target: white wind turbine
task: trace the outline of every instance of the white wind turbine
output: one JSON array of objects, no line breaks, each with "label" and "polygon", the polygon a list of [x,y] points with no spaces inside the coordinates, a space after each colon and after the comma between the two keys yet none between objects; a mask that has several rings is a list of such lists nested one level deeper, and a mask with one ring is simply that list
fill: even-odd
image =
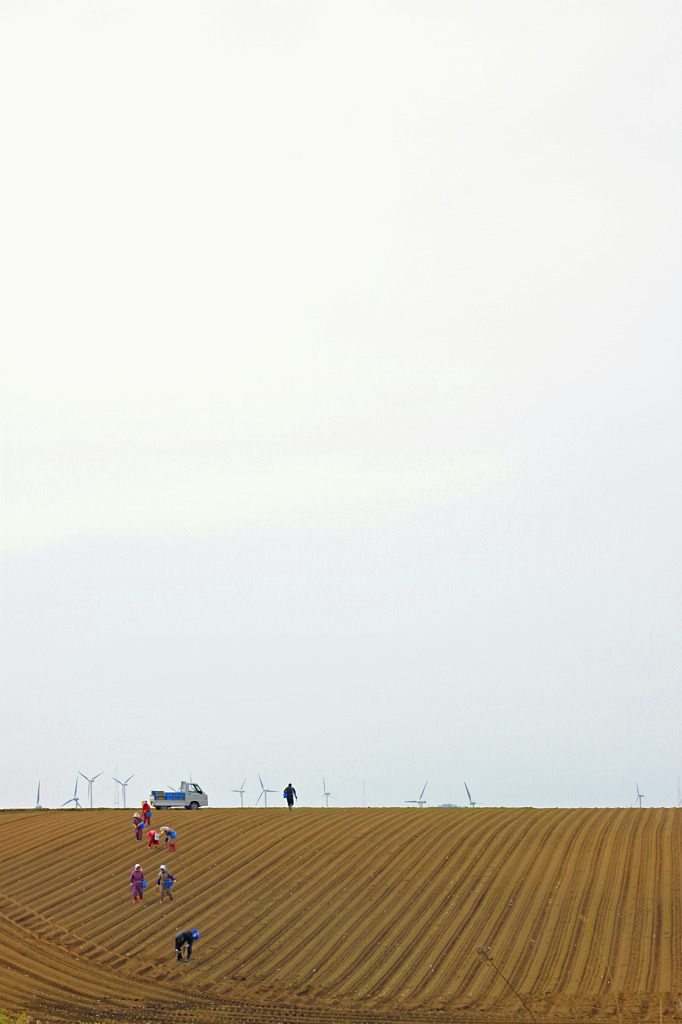
[{"label": "white wind turbine", "polygon": [[242,810],[244,806],[244,796],[245,792],[244,785],[245,787],[246,777],[241,784],[241,788],[231,790],[234,792],[239,793],[240,797],[241,805]]},{"label": "white wind turbine", "polygon": [[113,780],[121,786],[123,793],[123,801],[124,809],[126,809],[126,788],[131,779],[133,778],[135,773],[130,776],[123,782],[115,777],[112,777]]},{"label": "white wind turbine", "polygon": [[261,798],[264,797],[264,807],[267,808],[267,794],[277,792],[274,790],[265,788],[261,777],[259,773],[258,775],[261,787],[261,793],[258,798],[255,806],[257,806]]},{"label": "white wind turbine", "polygon": [[326,790],[326,783],[323,775],[323,799],[326,803],[327,809],[329,805],[329,798],[332,794]]},{"label": "white wind turbine", "polygon": [[39,780],[37,792],[36,805],[35,809],[42,809],[40,802],[40,780]]},{"label": "white wind turbine", "polygon": [[426,802],[423,798],[425,789],[428,784],[428,779],[424,786],[418,799],[407,800],[403,801],[410,804],[415,804],[420,807],[425,806]]},{"label": "white wind turbine", "polygon": [[68,800],[60,806],[64,807],[71,803],[75,804],[76,808],[80,808],[81,806],[77,793],[78,777],[76,777],[76,781],[74,791],[74,796]]},{"label": "white wind turbine", "polygon": [[96,779],[104,773],[101,772],[99,773],[91,779],[79,771],[78,774],[85,778],[88,783],[88,794],[90,805],[91,810],[93,806],[93,801],[92,790],[93,784]]},{"label": "white wind turbine", "polygon": [[475,807],[477,803],[472,800],[471,794],[467,785],[465,781],[464,783],[465,787],[469,801],[470,808],[471,807]]},{"label": "white wind turbine", "polygon": [[639,807],[641,810],[642,805],[642,801],[645,797],[646,796],[639,791],[638,783],[636,781],[637,799],[638,803],[639,801]]}]

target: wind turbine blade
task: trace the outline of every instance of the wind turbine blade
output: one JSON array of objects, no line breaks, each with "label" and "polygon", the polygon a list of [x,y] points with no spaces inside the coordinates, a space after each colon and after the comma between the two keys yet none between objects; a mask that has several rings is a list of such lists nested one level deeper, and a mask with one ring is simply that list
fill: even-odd
[{"label": "wind turbine blade", "polygon": [[134,776],[135,774],[134,772],[132,775],[128,777],[122,785],[127,785]]},{"label": "wind turbine blade", "polygon": [[470,792],[466,783],[465,781],[464,783],[465,787],[468,797],[470,804],[472,803],[472,800]]},{"label": "wind turbine blade", "polygon": [[263,790],[262,790],[258,797],[254,806],[257,806],[261,798],[262,797],[263,797],[265,791]]},{"label": "wind turbine blade", "polygon": [[263,789],[265,788],[261,777],[259,773],[258,774],[258,775],[261,787]]},{"label": "wind turbine blade", "polygon": [[240,792],[241,791],[243,791],[246,780],[246,776],[242,783]]},{"label": "wind turbine blade", "polygon": [[421,800],[423,797],[424,792],[428,784],[428,779],[426,783],[425,783],[423,788],[421,792],[419,800]]}]

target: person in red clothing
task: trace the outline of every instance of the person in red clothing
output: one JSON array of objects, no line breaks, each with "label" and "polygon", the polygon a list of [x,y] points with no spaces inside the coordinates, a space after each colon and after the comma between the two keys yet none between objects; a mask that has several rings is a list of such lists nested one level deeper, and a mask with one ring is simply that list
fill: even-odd
[{"label": "person in red clothing", "polygon": [[152,809],[150,805],[146,799],[142,801],[142,816],[146,827],[149,828],[151,824]]},{"label": "person in red clothing", "polygon": [[160,836],[158,831],[154,830],[150,830],[148,836],[149,834],[148,848],[158,847],[159,841]]}]

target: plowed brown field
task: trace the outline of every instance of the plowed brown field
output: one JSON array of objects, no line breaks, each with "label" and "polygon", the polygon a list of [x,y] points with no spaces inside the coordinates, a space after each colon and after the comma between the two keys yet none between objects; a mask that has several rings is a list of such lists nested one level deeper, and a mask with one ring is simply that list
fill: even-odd
[{"label": "plowed brown field", "polygon": [[[276,809],[154,812],[154,825],[172,823],[179,835],[175,854],[135,842],[129,810],[7,811],[0,813],[0,1008],[25,1010],[42,1021],[274,1022],[385,1022],[567,1020],[682,1020],[682,934],[680,876],[682,810],[389,809]],[[202,932],[189,963],[176,963],[173,950],[175,932],[189,926]],[[176,877],[174,903],[159,904],[154,879],[163,860]],[[127,879],[137,859],[149,880],[144,905],[133,904]],[[475,947],[490,947],[493,963],[482,961]]]}]

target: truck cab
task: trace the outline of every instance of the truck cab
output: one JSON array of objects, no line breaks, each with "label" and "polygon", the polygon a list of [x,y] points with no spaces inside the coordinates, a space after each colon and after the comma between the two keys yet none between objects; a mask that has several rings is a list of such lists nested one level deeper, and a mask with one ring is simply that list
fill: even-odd
[{"label": "truck cab", "polygon": [[151,791],[150,803],[152,807],[160,809],[167,809],[175,807],[183,807],[187,809],[195,810],[208,805],[208,796],[199,785],[191,782],[182,781],[179,790],[166,791],[162,790],[155,790]]}]

